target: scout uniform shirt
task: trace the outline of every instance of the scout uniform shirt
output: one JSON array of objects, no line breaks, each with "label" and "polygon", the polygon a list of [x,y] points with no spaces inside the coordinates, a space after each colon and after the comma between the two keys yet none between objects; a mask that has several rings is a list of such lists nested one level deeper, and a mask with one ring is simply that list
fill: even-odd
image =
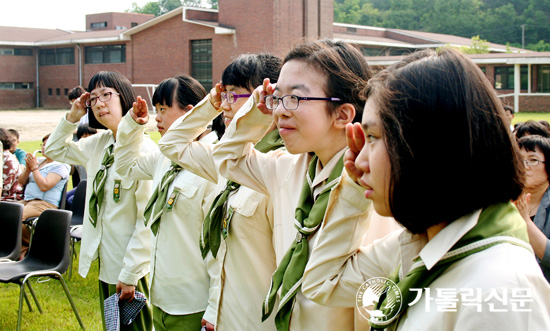
[{"label": "scout uniform shirt", "polygon": [[[150,281],[150,302],[167,313],[173,315],[185,315],[204,311],[207,307],[210,282],[205,261],[202,258],[199,246],[199,238],[202,223],[214,197],[214,184],[183,169],[177,175],[168,189],[167,199],[173,203],[166,205],[161,218],[157,236],[150,232],[152,247]],[[117,131],[116,156],[114,166],[115,170],[124,177],[136,180],[153,180],[153,188],[156,188],[163,176],[170,168],[172,162],[161,153],[156,146],[140,156],[140,150],[144,137],[146,126],[137,124],[132,118],[130,113],[122,118]]]},{"label": "scout uniform shirt", "polygon": [[[430,295],[423,289],[421,298],[400,316],[397,330],[478,330],[490,328],[496,330],[548,330],[550,326],[550,287],[542,275],[532,252],[518,245],[505,243],[496,245],[456,261],[429,285]],[[432,268],[455,243],[477,224],[481,209],[452,222],[428,242],[425,234],[412,234],[406,229],[397,230],[372,244],[353,251],[349,249],[349,240],[355,236],[359,226],[355,220],[328,220],[315,246],[304,276],[303,290],[306,295],[324,304],[344,306],[354,306],[357,292],[362,283],[374,277],[389,277],[401,263],[402,274],[406,275],[413,264],[413,259],[419,257],[428,269]],[[503,301],[507,301],[507,312],[490,312],[490,307],[502,310]],[[450,295],[439,291],[454,291],[458,300],[446,299]],[[521,289],[517,294],[525,298],[514,297],[514,289]],[[346,184],[358,186],[350,180]],[[357,199],[365,198],[357,193]],[[526,290],[531,294],[525,297]],[[514,310],[513,306],[524,311]],[[494,295],[489,297],[492,290]]]},{"label": "scout uniform shirt", "polygon": [[[273,213],[270,199],[266,196],[241,185],[241,187],[229,197],[227,206],[234,211],[230,220],[228,235],[221,243],[215,260],[209,252],[207,256],[212,279],[219,278],[216,284],[211,279],[211,302],[217,306],[217,315],[203,317],[209,322],[216,325],[216,330],[275,330],[273,318],[261,323],[261,305],[270,285],[271,276],[276,267],[276,258],[272,240],[273,234]],[[207,97],[184,116],[175,121],[158,143],[163,154],[189,171],[218,184],[216,193],[221,192],[225,187],[227,179],[220,177],[212,158],[213,145],[192,141],[204,131],[209,123],[220,114],[211,104]]]},{"label": "scout uniform shirt", "polygon": [[[80,253],[79,274],[83,277],[87,276],[91,263],[99,257],[99,279],[103,282],[110,284],[116,284],[120,281],[126,284],[134,285],[149,272],[150,250],[150,236],[149,231],[142,222],[144,209],[151,194],[151,181],[133,181],[119,176],[113,169],[109,169],[104,191],[105,195],[102,207],[95,228],[89,220],[89,208],[87,200],[85,211],[85,219],[83,225],[83,235]],[[102,159],[106,149],[115,142],[112,132],[108,130],[80,140],[76,142],[72,141],[72,134],[79,124],[66,121],[66,114],[61,120],[49,138],[45,151],[50,158],[65,163],[86,166],[88,184],[93,183],[95,175],[100,168]],[[151,139],[146,139],[141,149],[143,153],[155,147]],[[87,186],[86,193],[87,199],[91,196],[93,188],[91,184]],[[115,195],[115,185],[118,189]]]},{"label": "scout uniform shirt", "polygon": [[[255,101],[251,98],[241,108],[233,120],[222,139],[215,147],[214,158],[220,166],[220,173],[230,179],[271,196],[273,203],[275,223],[280,225],[273,237],[281,239],[276,242],[276,251],[286,251],[297,237],[297,232],[294,227],[295,211],[306,175],[311,157],[308,153],[294,155],[280,150],[270,152],[266,154],[257,152],[251,148],[252,144],[260,140],[263,133],[272,124],[272,117],[261,113],[255,106]],[[353,330],[354,324],[354,309],[322,306],[304,297],[300,289],[297,294],[290,321],[290,330]],[[332,160],[321,170],[318,166],[314,182],[314,192],[320,192],[324,186],[323,180],[327,178],[338,161],[343,155],[345,149],[335,155]],[[332,216],[342,218],[359,219],[367,217],[367,212],[351,208],[341,210],[341,214]],[[327,209],[327,214],[338,200],[331,192]],[[368,228],[368,224],[362,228],[363,234],[353,241],[360,242]],[[316,238],[314,233],[308,240],[310,251]],[[271,315],[276,314],[276,308]],[[268,295],[265,291],[264,298]],[[337,189],[338,185],[331,190]]]}]

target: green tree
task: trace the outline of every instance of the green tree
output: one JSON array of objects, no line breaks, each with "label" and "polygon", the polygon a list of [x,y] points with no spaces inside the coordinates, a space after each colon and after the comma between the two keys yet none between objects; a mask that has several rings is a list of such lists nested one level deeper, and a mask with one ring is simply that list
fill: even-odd
[{"label": "green tree", "polygon": [[472,42],[472,46],[469,47],[463,46],[459,48],[463,53],[468,54],[485,54],[489,53],[489,44],[487,40],[482,40],[479,36],[475,36],[471,38]]}]

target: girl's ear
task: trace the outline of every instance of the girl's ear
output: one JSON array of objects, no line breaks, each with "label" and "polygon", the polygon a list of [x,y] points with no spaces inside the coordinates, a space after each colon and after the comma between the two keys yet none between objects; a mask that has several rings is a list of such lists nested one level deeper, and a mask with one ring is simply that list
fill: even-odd
[{"label": "girl's ear", "polygon": [[345,103],[339,106],[334,114],[335,117],[334,122],[335,127],[339,129],[345,129],[346,125],[353,122],[356,112],[355,107],[350,103]]},{"label": "girl's ear", "polygon": [[193,109],[193,105],[190,104],[186,106],[186,111],[189,111]]}]

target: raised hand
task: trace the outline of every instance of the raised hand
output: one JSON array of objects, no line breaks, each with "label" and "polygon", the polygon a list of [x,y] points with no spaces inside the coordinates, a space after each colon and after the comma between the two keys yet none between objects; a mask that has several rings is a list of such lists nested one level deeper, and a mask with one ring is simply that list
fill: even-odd
[{"label": "raised hand", "polygon": [[90,94],[89,92],[85,92],[78,98],[73,102],[71,109],[68,114],[66,119],[70,122],[75,123],[79,121],[87,112],[86,101],[90,99]]},{"label": "raised hand", "polygon": [[26,162],[27,164],[26,169],[30,172],[32,172],[33,169],[37,168],[38,164],[37,159],[36,157],[31,154],[33,153],[27,153],[26,158]]},{"label": "raised hand", "polygon": [[358,169],[355,164],[356,159],[365,144],[365,136],[364,132],[360,123],[349,123],[346,127],[346,133],[347,143],[349,148],[346,152],[344,158],[344,164],[347,171],[350,177],[356,182],[358,182],[358,178],[362,176],[363,172]]},{"label": "raised hand", "polygon": [[137,96],[137,101],[133,103],[133,106],[130,112],[131,112],[131,116],[137,124],[141,124],[142,125],[147,123],[149,119],[149,116],[147,104],[145,100],[140,97],[142,96]]},{"label": "raised hand", "polygon": [[221,82],[217,82],[214,88],[212,88],[208,96],[209,100],[213,106],[217,109],[219,109],[222,103],[221,94],[221,92],[225,91],[225,89]]},{"label": "raised hand", "polygon": [[267,108],[265,104],[265,96],[270,95],[272,95],[275,90],[276,84],[271,84],[269,78],[265,78],[262,85],[257,88],[254,92],[254,97],[258,100],[257,107],[262,113],[266,114],[271,115],[273,111]]}]

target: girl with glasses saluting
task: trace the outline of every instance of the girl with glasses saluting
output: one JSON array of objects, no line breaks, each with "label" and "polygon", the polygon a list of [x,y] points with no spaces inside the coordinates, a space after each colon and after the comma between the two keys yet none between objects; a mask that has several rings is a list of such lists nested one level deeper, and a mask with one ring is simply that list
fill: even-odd
[{"label": "girl with glasses saluting", "polygon": [[[283,248],[286,252],[272,278],[271,286],[262,305],[262,319],[275,315],[277,330],[352,330],[354,326],[354,308],[336,308],[321,306],[304,297],[301,290],[303,272],[308,261],[310,249],[321,234],[322,223],[327,218],[335,217],[355,220],[369,217],[368,205],[359,205],[346,198],[350,194],[342,184],[348,179],[342,176],[344,154],[346,150],[345,125],[359,119],[365,102],[360,97],[360,88],[371,76],[370,68],[359,51],[346,43],[329,40],[323,40],[298,45],[286,56],[278,82],[272,86],[268,80],[254,92],[254,101],[241,108],[216,148],[214,157],[223,175],[259,191],[271,195],[276,222],[282,224]],[[258,152],[250,148],[274,121],[288,151],[273,151],[267,154]],[[364,237],[368,227],[364,225],[347,244],[358,247]],[[274,306],[280,288],[279,307]]]},{"label": "girl with glasses saluting", "polygon": [[[174,162],[186,169],[217,184],[216,197],[203,224],[200,243],[203,257],[207,259],[211,281],[210,304],[204,316],[203,324],[207,331],[218,330],[274,330],[275,326],[272,319],[262,323],[260,318],[263,293],[268,290],[270,277],[276,267],[280,225],[274,223],[272,205],[268,197],[247,187],[238,181],[230,181],[220,176],[212,155],[215,145],[194,141],[218,115],[223,112],[225,125],[230,124],[238,109],[244,104],[248,103],[251,92],[267,77],[277,81],[282,60],[272,55],[264,54],[244,54],[236,58],[223,72],[221,82],[214,87],[206,97],[184,116],[174,122],[159,142],[160,151]],[[259,150],[266,151],[280,149],[283,145],[277,131],[272,127],[255,147]]]},{"label": "girl with glasses saluting", "polygon": [[[88,84],[88,91],[75,100],[70,111],[63,117],[49,139],[45,152],[53,159],[71,164],[82,165],[86,168],[88,179],[86,194],[88,200],[85,215],[88,215],[83,224],[83,234],[79,262],[79,274],[85,278],[93,261],[99,259],[99,288],[101,311],[103,316],[103,300],[115,293],[119,293],[121,300],[133,300],[136,290],[148,295],[147,275],[149,271],[150,251],[150,234],[143,221],[143,212],[151,194],[151,181],[142,181],[132,180],[118,175],[112,167],[115,158],[114,147],[118,126],[123,116],[128,112],[136,98],[134,90],[129,80],[119,73],[102,71],[94,75]],[[89,125],[94,128],[102,128],[107,130],[73,143],[72,135],[80,120],[88,112]],[[148,304],[129,327],[122,325],[122,329],[145,330],[152,330],[152,318],[150,309]],[[149,138],[145,138],[141,150],[141,154],[153,149],[155,145]]]}]

